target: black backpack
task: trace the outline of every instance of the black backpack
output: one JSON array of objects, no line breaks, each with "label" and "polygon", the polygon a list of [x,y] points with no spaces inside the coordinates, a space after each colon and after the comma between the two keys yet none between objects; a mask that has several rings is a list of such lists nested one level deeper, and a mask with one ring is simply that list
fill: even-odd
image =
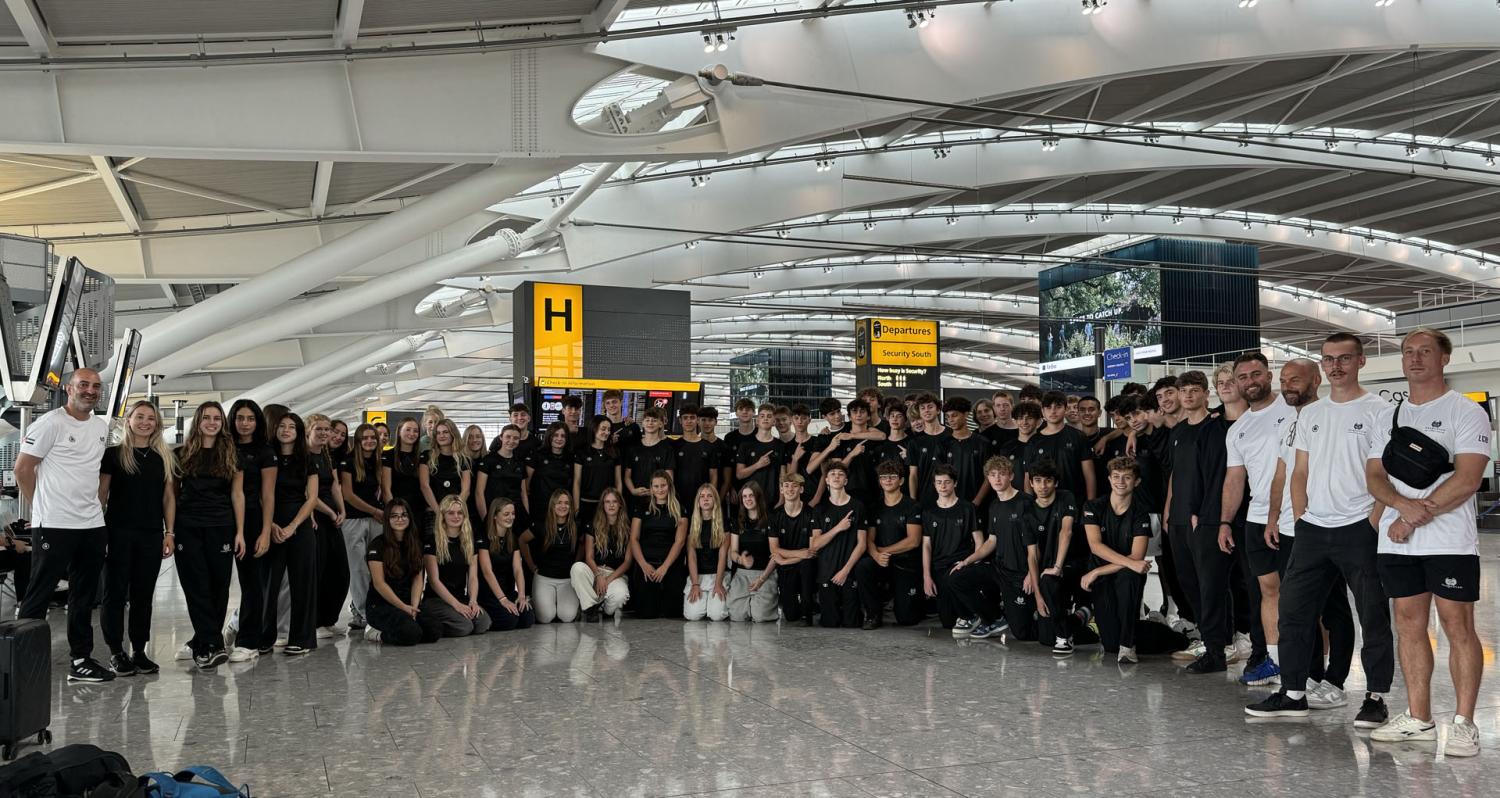
[{"label": "black backpack", "polygon": [[13,763],[0,768],[0,798],[138,798],[145,794],[124,756],[88,744],[75,744],[62,747],[50,753],[32,753]]}]

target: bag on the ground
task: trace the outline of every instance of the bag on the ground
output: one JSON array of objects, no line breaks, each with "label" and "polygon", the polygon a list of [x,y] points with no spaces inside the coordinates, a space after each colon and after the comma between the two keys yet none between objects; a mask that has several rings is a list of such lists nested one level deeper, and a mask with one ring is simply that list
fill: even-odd
[{"label": "bag on the ground", "polygon": [[231,781],[216,769],[208,766],[192,766],[176,773],[154,772],[144,775],[141,780],[146,798],[219,798],[224,795],[238,798],[252,798],[248,785],[235,786]]},{"label": "bag on the ground", "polygon": [[62,747],[48,754],[34,753],[0,769],[0,798],[139,798],[144,795],[124,756],[87,744],[75,744]]},{"label": "bag on the ground", "polygon": [[1391,437],[1382,454],[1381,460],[1387,474],[1418,490],[1424,490],[1434,484],[1443,476],[1455,470],[1451,457],[1445,447],[1417,429],[1399,425],[1399,417],[1402,401],[1398,401],[1392,420]]}]

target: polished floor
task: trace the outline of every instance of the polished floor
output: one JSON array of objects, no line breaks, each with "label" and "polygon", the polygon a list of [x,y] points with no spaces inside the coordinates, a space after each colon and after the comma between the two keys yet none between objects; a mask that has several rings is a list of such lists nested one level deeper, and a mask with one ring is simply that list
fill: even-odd
[{"label": "polished floor", "polygon": [[[598,796],[671,795],[770,796],[1216,795],[1243,798],[1262,795],[1491,796],[1500,782],[1500,675],[1495,666],[1500,537],[1488,537],[1479,628],[1487,645],[1485,683],[1477,719],[1485,751],[1476,759],[1446,759],[1434,744],[1375,745],[1349,725],[1357,705],[1296,722],[1248,723],[1240,706],[1268,690],[1239,687],[1233,676],[1192,678],[1162,659],[1123,669],[1088,646],[1062,662],[1034,644],[959,643],[937,628],[854,631],[664,621],[554,625],[403,650],[341,637],[301,660],[272,656],[202,675],[171,658],[189,632],[175,579],[163,574],[152,655],[165,665],[162,674],[97,685],[66,684],[60,677],[65,647],[57,613],[54,730],[57,743],[90,742],[124,753],[138,772],[210,762],[261,796]],[[1441,720],[1451,715],[1453,701],[1440,640],[1434,696]],[[1350,693],[1364,681],[1356,658]],[[1398,682],[1392,711],[1405,706]]]}]

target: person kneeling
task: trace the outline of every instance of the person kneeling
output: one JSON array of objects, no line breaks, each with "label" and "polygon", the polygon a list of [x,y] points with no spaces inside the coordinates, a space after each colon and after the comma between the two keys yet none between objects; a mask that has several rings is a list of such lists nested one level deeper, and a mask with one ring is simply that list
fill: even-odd
[{"label": "person kneeling", "polygon": [[1086,624],[1090,616],[1087,593],[1081,589],[1080,580],[1087,567],[1089,552],[1085,536],[1076,533],[1078,509],[1072,492],[1057,489],[1059,470],[1049,458],[1030,465],[1028,478],[1035,496],[1024,519],[1037,534],[1041,564],[1046,566],[1040,575],[1038,611],[1043,620],[1039,642],[1046,646],[1051,639],[1053,655],[1068,656],[1073,653],[1075,637],[1088,633]]},{"label": "person kneeling", "polygon": [[864,551],[867,537],[867,511],[862,502],[846,492],[848,477],[847,468],[842,462],[834,461],[825,466],[826,500],[815,510],[809,551],[817,553],[819,624],[824,627],[858,628],[861,624],[857,581],[853,576],[854,567]]},{"label": "person kneeling", "polygon": [[980,559],[976,552],[983,541],[976,509],[973,503],[956,495],[957,472],[951,465],[941,464],[932,470],[937,499],[922,512],[923,536],[924,587],[927,597],[935,598],[941,625],[958,637],[967,637],[976,625],[975,618],[960,617],[960,607],[951,583],[958,572]]},{"label": "person kneeling", "polygon": [[370,574],[370,585],[367,592],[365,612],[367,623],[365,639],[403,646],[434,642],[443,635],[442,624],[436,617],[419,611],[425,584],[422,547],[413,528],[411,509],[404,500],[396,499],[386,506],[382,532],[369,543],[365,556]]},{"label": "person kneeling", "polygon": [[549,497],[545,519],[541,524],[540,544],[536,528],[523,533],[520,539],[523,556],[532,567],[535,575],[532,593],[537,622],[545,624],[557,621],[568,623],[575,621],[580,614],[580,600],[571,583],[573,566],[578,562],[579,538],[571,495],[565,490],[556,490]]},{"label": "person kneeling", "polygon": [[1083,512],[1083,523],[1094,567],[1081,577],[1080,586],[1093,594],[1101,644],[1106,652],[1116,653],[1120,663],[1137,663],[1136,634],[1146,577],[1151,565],[1145,558],[1148,544],[1153,532],[1149,508],[1134,496],[1139,480],[1139,468],[1132,457],[1118,457],[1107,463],[1110,494],[1087,502]]},{"label": "person kneeling", "polygon": [[875,471],[882,494],[881,500],[874,509],[874,533],[866,555],[857,565],[856,574],[864,615],[863,629],[870,630],[879,628],[883,621],[885,593],[890,594],[896,625],[909,626],[919,623],[923,618],[922,583],[922,519],[919,505],[906,493],[903,476],[908,467],[894,459],[881,462]]},{"label": "person kneeling", "polygon": [[728,611],[730,619],[736,621],[773,622],[778,619],[778,579],[775,572],[778,565],[771,560],[770,523],[767,500],[759,483],[751,481],[745,484],[741,491],[739,518],[736,529],[730,536],[730,559],[737,567],[732,575],[729,592]]},{"label": "person kneeling", "polygon": [[968,634],[973,640],[1000,637],[1003,644],[1007,639],[1037,640],[1036,615],[1040,557],[1034,531],[1024,520],[1031,504],[1030,497],[1014,487],[1014,466],[1010,458],[998,455],[985,462],[985,475],[995,494],[985,514],[986,538],[977,552],[977,559],[991,558],[989,565],[981,562],[954,575],[950,585],[963,614],[980,620]]},{"label": "person kneeling", "polygon": [[728,619],[728,590],[724,580],[729,542],[729,535],[717,492],[710,484],[699,487],[689,525],[687,562],[689,570],[689,577],[684,589],[683,616],[688,621],[707,619],[714,621],[722,621]]},{"label": "person kneeling", "polygon": [[622,493],[613,487],[606,487],[599,496],[598,507],[585,538],[584,561],[573,564],[571,572],[572,586],[588,620],[597,620],[601,612],[617,619],[630,596],[627,578],[633,559],[630,549],[630,534],[631,522]]},{"label": "person kneeling", "polygon": [[428,584],[432,589],[421,601],[419,613],[440,623],[443,637],[459,637],[487,632],[492,620],[477,603],[478,563],[474,536],[470,528],[467,509],[462,499],[453,494],[441,500],[434,535],[424,543],[423,550]]},{"label": "person kneeling", "polygon": [[492,621],[491,631],[506,631],[529,628],[535,621],[535,612],[527,595],[526,573],[515,528],[518,506],[511,498],[495,498],[488,508],[485,534],[476,537],[476,546],[479,552],[481,583],[478,603]]}]

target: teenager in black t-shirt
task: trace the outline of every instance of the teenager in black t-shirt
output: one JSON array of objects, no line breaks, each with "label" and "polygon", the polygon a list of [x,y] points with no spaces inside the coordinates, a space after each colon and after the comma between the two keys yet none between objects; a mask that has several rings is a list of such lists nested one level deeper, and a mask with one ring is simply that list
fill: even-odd
[{"label": "teenager in black t-shirt", "polygon": [[[762,404],[755,415],[756,430],[753,435],[741,439],[735,461],[735,477],[739,486],[752,482],[757,484],[764,495],[769,495],[777,488],[783,470],[785,453],[783,443],[776,434],[774,428],[774,405]],[[737,490],[725,499],[737,513],[739,496]]]},{"label": "teenager in black t-shirt", "polygon": [[847,406],[849,421],[847,428],[833,437],[834,442],[831,457],[844,463],[848,470],[849,476],[848,492],[867,507],[872,507],[879,498],[880,490],[876,480],[875,470],[885,434],[871,427],[871,411],[863,400],[856,399],[849,402]]},{"label": "teenager in black t-shirt", "polygon": [[1027,460],[1030,464],[1049,459],[1058,469],[1058,490],[1068,492],[1084,501],[1097,495],[1092,450],[1080,431],[1066,423],[1067,396],[1058,391],[1049,391],[1044,396],[1041,404],[1045,427],[1028,442]]},{"label": "teenager in black t-shirt", "polygon": [[723,451],[727,456],[721,460],[721,465],[726,468],[729,481],[720,484],[721,495],[727,501],[733,497],[733,491],[737,490],[742,481],[736,475],[737,458],[740,447],[745,440],[754,436],[756,432],[755,417],[757,410],[754,400],[743,397],[735,402],[733,409],[735,416],[735,425],[723,437]]},{"label": "teenager in black t-shirt", "polygon": [[877,465],[877,477],[882,495],[873,508],[873,536],[869,542],[867,554],[858,564],[856,574],[864,617],[863,628],[867,630],[879,628],[883,622],[885,596],[890,595],[896,625],[909,626],[920,622],[923,616],[922,585],[922,520],[919,506],[905,491],[904,477],[911,470],[901,462],[887,460]]},{"label": "teenager in black t-shirt", "polygon": [[270,559],[266,556],[271,544],[277,460],[261,407],[251,400],[239,399],[232,405],[230,413],[238,461],[241,472],[245,507],[246,555],[235,560],[241,596],[239,607],[229,624],[237,632],[235,644],[229,651],[230,662],[248,661],[258,656],[261,650],[272,651],[275,636],[260,640],[263,623],[262,614],[272,602],[279,604],[280,596],[273,602],[264,595]]},{"label": "teenager in black t-shirt", "polygon": [[269,653],[276,636],[277,602],[283,577],[288,580],[290,607],[288,643],[282,652],[289,656],[305,655],[316,647],[316,566],[317,544],[311,518],[318,500],[318,475],[307,454],[305,429],[302,419],[295,414],[285,414],[274,427],[277,463],[275,479],[272,534],[267,571],[266,606],[261,608],[262,627],[257,635],[247,624],[244,614],[241,618],[241,637],[249,630],[259,642],[261,654]]},{"label": "teenager in black t-shirt", "polygon": [[1136,493],[1139,480],[1134,460],[1128,458],[1117,458],[1108,464],[1109,494],[1089,502],[1084,507],[1082,519],[1092,557],[1091,568],[1081,577],[1080,586],[1093,595],[1101,644],[1106,652],[1115,653],[1120,663],[1136,663],[1136,630],[1146,578],[1151,566],[1146,559],[1146,549],[1153,532],[1149,507]]},{"label": "teenager in black t-shirt", "polygon": [[776,566],[771,560],[770,535],[770,504],[756,482],[750,482],[741,488],[738,517],[731,531],[729,560],[736,567],[730,579],[728,602],[729,619],[736,621],[775,622],[778,617],[778,604]]},{"label": "teenager in black t-shirt", "polygon": [[618,618],[629,597],[628,579],[633,559],[630,544],[631,520],[623,494],[616,488],[606,488],[601,494],[596,514],[589,522],[583,548],[584,560],[573,566],[571,582],[587,620],[597,620],[601,614]]},{"label": "teenager in black t-shirt", "polygon": [[556,621],[569,624],[577,619],[581,609],[579,598],[571,583],[573,566],[578,562],[581,539],[570,495],[564,491],[555,491],[549,498],[542,516],[531,529],[521,533],[520,541],[523,557],[533,570],[532,598],[537,622],[544,624]]},{"label": "teenager in black t-shirt", "polygon": [[611,437],[610,442],[615,451],[622,452],[629,451],[638,443],[643,433],[641,426],[623,413],[624,393],[617,389],[608,389],[602,394],[601,401],[604,416],[611,422]]},{"label": "teenager in black t-shirt", "polygon": [[[154,590],[163,560],[171,556],[173,550],[164,543],[165,508],[173,499],[174,484],[168,477],[172,454],[162,437],[159,413],[150,401],[136,401],[126,416],[123,443],[106,449],[100,464],[100,495],[105,504],[104,518],[108,533],[104,600],[100,620],[101,631],[112,653],[110,667],[117,676],[157,672],[160,668],[147,657],[146,647],[150,637]],[[126,603],[129,607],[129,636],[133,655],[124,647]]]},{"label": "teenager in black t-shirt", "polygon": [[631,532],[631,551],[637,567],[632,569],[630,578],[631,604],[637,618],[648,619],[680,615],[686,573],[681,557],[686,541],[687,521],[677,500],[669,471],[659,471],[650,478],[647,508],[633,517]]},{"label": "teenager in black t-shirt", "polygon": [[967,636],[976,624],[975,618],[959,618],[960,605],[951,586],[951,580],[956,573],[977,559],[976,551],[983,540],[976,507],[957,494],[957,474],[951,465],[940,464],[934,468],[935,500],[922,509],[923,541],[924,591],[929,598],[935,598],[941,625],[957,636]]},{"label": "teenager in black t-shirt", "polygon": [[892,401],[887,406],[884,412],[886,439],[876,447],[877,464],[888,460],[898,462],[904,470],[902,476],[903,490],[910,492],[918,478],[914,446],[914,439],[910,433],[909,419],[904,404],[898,401]]},{"label": "teenager in black t-shirt", "polygon": [[[1168,471],[1166,505],[1162,523],[1166,531],[1171,563],[1182,591],[1178,612],[1183,617],[1198,623],[1201,595],[1193,545],[1197,516],[1204,488],[1198,453],[1198,438],[1208,426],[1207,394],[1208,378],[1200,371],[1189,371],[1178,376],[1175,392],[1184,415],[1171,428],[1167,436],[1165,460]],[[1210,524],[1220,519],[1209,519]]]},{"label": "teenager in black t-shirt", "polygon": [[836,459],[824,467],[827,496],[824,501],[814,512],[813,531],[809,548],[817,554],[820,616],[819,622],[822,627],[859,628],[861,621],[857,581],[853,575],[855,566],[865,549],[870,521],[867,509],[861,501],[849,495],[845,489],[848,481],[847,467]]},{"label": "teenager in black t-shirt", "polygon": [[1034,596],[1040,573],[1037,541],[1026,519],[1031,498],[1014,487],[1012,480],[1013,465],[1007,457],[995,456],[985,463],[986,478],[995,494],[984,511],[985,539],[976,552],[977,562],[956,574],[950,585],[965,615],[979,620],[970,633],[970,638],[983,639],[999,636],[1003,639],[1036,640],[1035,605]]},{"label": "teenager in black t-shirt", "polygon": [[174,537],[177,570],[195,635],[188,643],[199,669],[211,669],[228,660],[221,631],[227,615],[232,562],[245,554],[243,481],[233,440],[222,408],[217,402],[206,402],[198,407],[186,442],[177,452],[175,519],[168,518],[167,536]]},{"label": "teenager in black t-shirt", "polygon": [[683,616],[688,621],[707,619],[713,621],[727,620],[728,614],[727,558],[731,528],[718,495],[711,486],[700,486],[690,513],[687,537],[687,557],[688,579],[683,601]]},{"label": "teenager in black t-shirt", "polygon": [[516,523],[520,506],[515,500],[503,496],[496,498],[486,512],[487,521],[484,532],[476,538],[480,569],[479,604],[492,619],[491,631],[506,631],[529,628],[536,620],[527,592],[527,577],[518,539],[520,533]]},{"label": "teenager in black t-shirt", "polygon": [[802,475],[789,473],[783,476],[780,488],[782,503],[771,515],[770,548],[772,561],[776,566],[782,616],[787,623],[801,621],[804,626],[812,626],[817,606],[818,587],[816,553],[810,549],[814,511],[801,500],[805,493]]},{"label": "teenager in black t-shirt", "polygon": [[435,642],[442,636],[442,628],[436,617],[421,613],[419,609],[425,585],[424,563],[421,544],[414,524],[412,507],[397,498],[387,505],[380,534],[370,541],[364,554],[370,579],[365,604],[365,615],[369,624],[365,633],[366,640],[404,646]]},{"label": "teenager in black t-shirt", "polygon": [[[523,403],[514,403],[510,409],[510,420],[512,425],[516,426],[520,434],[516,448],[516,456],[521,457],[523,461],[529,461],[531,457],[536,451],[545,447],[542,434],[532,428],[532,416],[527,405]],[[496,450],[496,444],[492,442],[491,450]]]},{"label": "teenager in black t-shirt", "polygon": [[347,515],[341,527],[349,560],[349,590],[351,615],[350,630],[364,629],[366,625],[364,607],[369,585],[369,572],[361,556],[370,541],[381,532],[383,520],[383,504],[380,494],[380,467],[378,435],[372,425],[360,424],[353,437],[354,449],[340,464],[340,479]]},{"label": "teenager in black t-shirt", "polygon": [[689,504],[700,485],[709,484],[717,491],[721,488],[718,484],[717,445],[699,433],[699,408],[695,405],[685,405],[678,414],[683,436],[675,443],[675,456],[673,469],[675,486],[680,504]]},{"label": "teenager in black t-shirt", "polygon": [[[796,473],[802,477],[803,492],[801,499],[804,504],[815,504],[818,500],[822,485],[821,479],[814,479],[814,473],[810,468],[813,457],[821,450],[816,449],[818,438],[807,431],[811,420],[811,410],[805,404],[795,404],[790,409],[790,416],[793,433],[791,438],[784,442],[785,473]],[[768,496],[777,506],[783,501],[778,484],[776,494]]]},{"label": "teenager in black t-shirt", "polygon": [[987,439],[969,430],[968,425],[969,400],[961,396],[951,398],[944,403],[945,416],[950,432],[944,448],[942,461],[954,469],[957,484],[956,493],[961,500],[970,502],[977,507],[983,505],[990,491],[988,483],[984,476],[984,465],[991,455],[991,448]]},{"label": "teenager in black t-shirt", "polygon": [[647,410],[641,421],[643,434],[639,443],[633,450],[623,453],[622,467],[624,492],[631,500],[633,509],[639,511],[647,506],[650,482],[654,473],[664,471],[676,478],[672,470],[675,466],[676,451],[672,443],[663,436],[665,418],[661,410],[653,407]]},{"label": "teenager in black t-shirt", "polygon": [[466,512],[471,488],[471,476],[467,457],[464,453],[456,424],[449,419],[444,419],[434,423],[431,448],[423,454],[419,467],[420,484],[431,518],[435,518],[440,502],[449,495],[457,495],[464,503]]},{"label": "teenager in black t-shirt", "polygon": [[613,425],[606,416],[596,415],[590,421],[587,430],[588,445],[577,450],[574,455],[574,480],[572,490],[572,499],[577,510],[577,517],[581,534],[586,536],[593,518],[597,511],[602,493],[607,488],[622,489],[618,454],[613,443]]},{"label": "teenager in black t-shirt", "polygon": [[1033,464],[1029,477],[1034,499],[1025,518],[1037,536],[1042,569],[1038,591],[1038,614],[1043,618],[1039,641],[1043,645],[1051,644],[1054,655],[1072,655],[1075,638],[1085,629],[1091,612],[1085,591],[1080,587],[1080,580],[1087,567],[1089,552],[1086,538],[1078,528],[1079,509],[1072,494],[1057,489],[1059,470],[1049,459]]},{"label": "teenager in black t-shirt", "polygon": [[382,452],[382,495],[388,501],[399,498],[406,502],[418,515],[413,522],[419,530],[427,509],[427,504],[423,494],[419,473],[421,455],[418,445],[420,429],[417,420],[408,418],[402,421],[396,429],[396,439],[393,447]]},{"label": "teenager in black t-shirt", "polygon": [[553,422],[542,436],[547,443],[546,447],[533,452],[528,462],[528,475],[525,494],[527,514],[532,522],[526,529],[533,529],[544,523],[548,498],[557,491],[570,492],[572,487],[574,462],[567,429],[561,422]]},{"label": "teenager in black t-shirt", "polygon": [[484,633],[490,628],[491,620],[478,603],[478,562],[474,536],[469,526],[467,508],[456,496],[450,495],[439,502],[437,522],[432,535],[424,541],[423,550],[428,590],[419,607],[421,613],[440,623],[444,637],[459,637]]},{"label": "teenager in black t-shirt", "polygon": [[522,530],[529,528],[529,521],[523,503],[524,486],[527,475],[527,461],[520,451],[520,429],[514,425],[506,425],[497,439],[498,446],[482,459],[474,471],[473,491],[481,519],[488,521],[489,509],[497,498],[505,498],[513,502],[517,516],[514,525],[515,529]]},{"label": "teenager in black t-shirt", "polygon": [[322,639],[343,635],[348,630],[338,622],[347,598],[349,583],[349,563],[341,526],[345,518],[345,508],[333,453],[327,442],[332,420],[321,414],[312,414],[307,417],[309,458],[319,477],[319,501],[315,508],[313,517],[318,548],[315,609],[318,636]]},{"label": "teenager in black t-shirt", "polygon": [[944,452],[949,432],[941,422],[941,405],[937,397],[930,393],[923,393],[914,402],[922,422],[922,430],[912,436],[916,457],[914,465],[919,469],[917,479],[911,486],[914,496],[924,508],[937,498],[933,482],[934,468],[944,462]]},{"label": "teenager in black t-shirt", "polygon": [[1013,415],[1016,425],[1017,436],[1007,452],[1001,452],[1011,457],[1014,467],[1013,484],[1017,490],[1030,495],[1030,490],[1026,478],[1031,462],[1031,443],[1042,426],[1042,414],[1040,404],[1033,401],[1022,401],[1015,406]]}]

